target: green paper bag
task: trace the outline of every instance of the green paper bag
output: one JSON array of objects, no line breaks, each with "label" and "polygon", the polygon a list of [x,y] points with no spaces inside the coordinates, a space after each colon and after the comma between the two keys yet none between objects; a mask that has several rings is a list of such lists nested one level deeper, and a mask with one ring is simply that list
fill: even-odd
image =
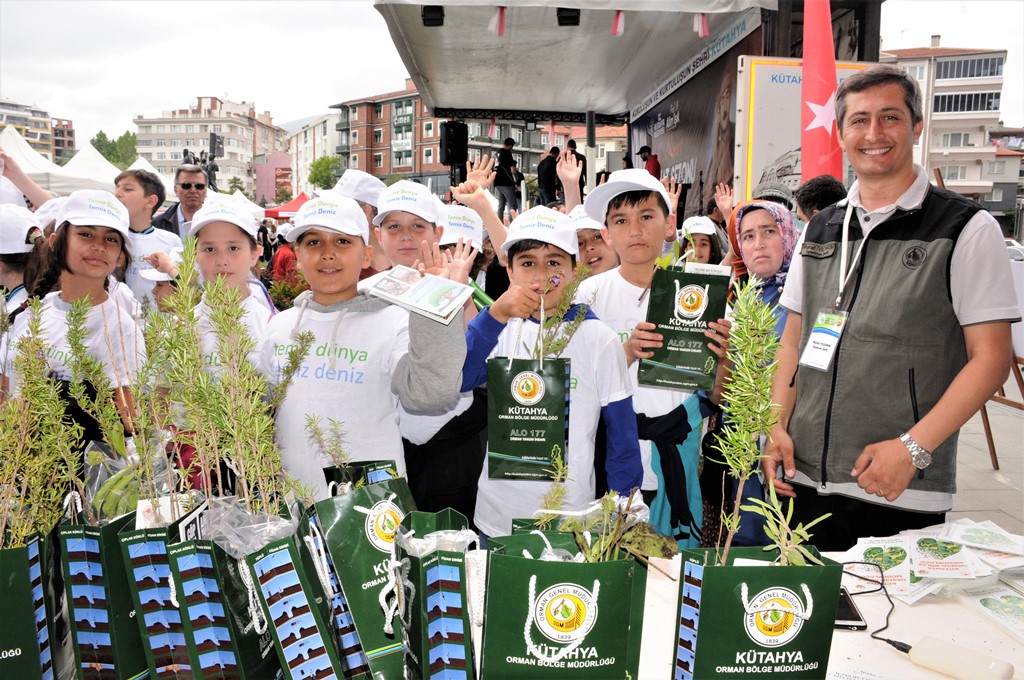
[{"label": "green paper bag", "polygon": [[347,493],[317,502],[314,506],[326,541],[328,552],[336,568],[342,593],[350,611],[358,636],[373,677],[401,678],[404,666],[403,655],[404,648],[398,631],[385,632],[387,619],[380,602],[381,591],[389,585],[389,570],[394,557],[394,535],[406,514],[416,508],[406,480],[402,477],[357,488]]},{"label": "green paper bag", "polygon": [[182,631],[189,658],[189,664],[197,676],[209,680],[257,680],[276,677],[280,671],[266,617],[259,605],[248,567],[228,554],[211,540],[199,539],[169,544],[167,554],[175,595],[174,600],[181,614]]},{"label": "green paper bag", "polygon": [[185,639],[182,613],[175,604],[177,596],[172,581],[170,563],[168,557],[168,545],[181,540],[190,540],[202,535],[203,506],[194,510],[166,527],[135,529],[133,522],[124,527],[119,535],[120,546],[128,583],[150,675],[156,678],[190,679],[200,676],[189,654]]},{"label": "green paper bag", "polygon": [[58,567],[55,562],[52,533],[46,536],[35,534],[21,547],[0,550],[0,600],[4,607],[4,621],[0,628],[0,678],[40,678],[50,680],[65,677],[72,660],[65,615],[61,606],[55,578]]},{"label": "green paper bag", "polygon": [[[403,595],[399,609],[406,651],[406,677],[416,680],[428,678],[435,680],[473,680],[475,676],[467,586],[465,552],[436,547],[437,532],[443,532],[460,545],[478,542],[478,537],[468,530],[468,519],[450,508],[436,513],[410,512],[401,523],[396,540],[396,554],[397,568],[402,580]],[[424,542],[433,543],[433,550],[417,555],[410,552]]]},{"label": "green paper bag", "polygon": [[523,549],[538,558],[546,546],[574,554],[579,551],[571,534],[533,532],[492,539],[489,548],[483,639],[482,678],[542,680],[548,678],[585,677],[589,680],[637,678],[647,572],[631,558],[598,563],[545,561],[523,557]]},{"label": "green paper bag", "polygon": [[568,439],[570,362],[566,359],[509,359],[500,357],[488,360],[488,443],[487,466],[489,478],[550,481],[553,477],[552,451],[565,452]]},{"label": "green paper bag", "polygon": [[391,460],[377,460],[375,461],[355,461],[344,467],[335,465],[323,468],[328,487],[329,494],[334,497],[346,489],[382,482],[397,477],[395,462]]},{"label": "green paper bag", "polygon": [[88,525],[80,513],[75,522],[62,523],[57,527],[65,594],[68,603],[77,678],[92,679],[129,680],[148,668],[129,587],[129,582],[119,543],[119,533],[127,526],[134,526],[136,513],[131,512],[100,527]]},{"label": "green paper bag", "polygon": [[638,369],[638,383],[643,385],[684,390],[711,390],[714,385],[717,357],[707,346],[708,340],[704,333],[709,323],[724,317],[729,284],[729,276],[685,272],[681,269],[656,269],[652,280],[650,299],[646,321],[656,325],[655,331],[664,336],[663,347],[651,349],[653,357],[641,359]]},{"label": "green paper bag", "polygon": [[369,676],[369,667],[356,633],[351,614],[345,600],[314,509],[307,508],[302,511],[296,535],[270,544],[246,558],[265,614],[268,620],[285,678],[289,680],[310,677],[343,677],[350,679]]},{"label": "green paper bag", "polygon": [[763,560],[774,557],[759,548],[734,548],[729,551],[729,566],[714,566],[715,549],[684,550],[678,614],[679,638],[675,661],[675,680],[714,677],[718,678],[751,674],[767,678],[820,678],[826,675],[843,566],[823,557],[824,566],[731,566],[736,558]]}]

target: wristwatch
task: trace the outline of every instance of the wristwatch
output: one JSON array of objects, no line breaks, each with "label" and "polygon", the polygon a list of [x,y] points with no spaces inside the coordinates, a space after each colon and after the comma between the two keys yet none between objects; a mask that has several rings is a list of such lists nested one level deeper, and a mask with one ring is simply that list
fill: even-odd
[{"label": "wristwatch", "polygon": [[904,444],[910,453],[914,466],[920,470],[927,468],[932,462],[932,453],[919,444],[907,433],[904,433],[899,436],[899,440]]}]

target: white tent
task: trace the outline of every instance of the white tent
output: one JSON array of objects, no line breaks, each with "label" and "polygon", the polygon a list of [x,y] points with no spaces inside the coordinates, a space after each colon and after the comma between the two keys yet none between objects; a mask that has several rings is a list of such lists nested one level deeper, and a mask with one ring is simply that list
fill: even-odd
[{"label": "white tent", "polygon": [[175,197],[173,179],[165,176],[159,172],[148,160],[140,155],[127,169],[140,170],[145,170],[158,176],[163,184],[165,189],[165,200],[173,202]]},{"label": "white tent", "polygon": [[109,161],[90,143],[86,143],[63,167],[64,172],[90,178],[107,183],[111,190],[114,186],[114,180],[121,171]]},{"label": "white tent", "polygon": [[255,219],[262,220],[265,216],[263,208],[247,199],[242,192],[236,190],[235,193],[225,193],[209,191],[208,190],[204,206],[210,206],[224,204],[230,205],[252,215]]},{"label": "white tent", "polygon": [[16,161],[21,169],[35,182],[43,188],[60,195],[66,195],[77,189],[96,189],[113,191],[112,181],[104,181],[74,174],[48,160],[33,149],[23,137],[12,126],[6,126],[0,133],[0,147]]},{"label": "white tent", "polygon": [[265,209],[252,201],[240,190],[236,189],[231,195],[232,198],[237,201],[239,205],[252,214],[256,218],[260,220],[264,219],[265,215]]}]

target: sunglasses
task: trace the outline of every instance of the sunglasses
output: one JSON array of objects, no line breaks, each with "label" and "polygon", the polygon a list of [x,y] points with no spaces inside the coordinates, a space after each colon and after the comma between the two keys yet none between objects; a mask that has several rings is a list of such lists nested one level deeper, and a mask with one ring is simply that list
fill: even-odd
[{"label": "sunglasses", "polygon": [[202,183],[181,182],[176,184],[184,190],[190,190],[194,187],[196,190],[200,191],[205,190],[208,184]]}]

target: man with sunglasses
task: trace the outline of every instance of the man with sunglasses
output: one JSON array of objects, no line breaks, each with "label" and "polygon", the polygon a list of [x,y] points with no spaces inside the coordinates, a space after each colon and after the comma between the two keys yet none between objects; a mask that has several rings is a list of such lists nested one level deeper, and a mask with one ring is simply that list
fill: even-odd
[{"label": "man with sunglasses", "polygon": [[206,173],[200,166],[192,164],[182,164],[177,168],[174,183],[174,190],[179,202],[173,205],[152,220],[152,226],[179,235],[183,241],[188,234],[190,224],[193,216],[204,204],[207,194],[208,179]]}]

